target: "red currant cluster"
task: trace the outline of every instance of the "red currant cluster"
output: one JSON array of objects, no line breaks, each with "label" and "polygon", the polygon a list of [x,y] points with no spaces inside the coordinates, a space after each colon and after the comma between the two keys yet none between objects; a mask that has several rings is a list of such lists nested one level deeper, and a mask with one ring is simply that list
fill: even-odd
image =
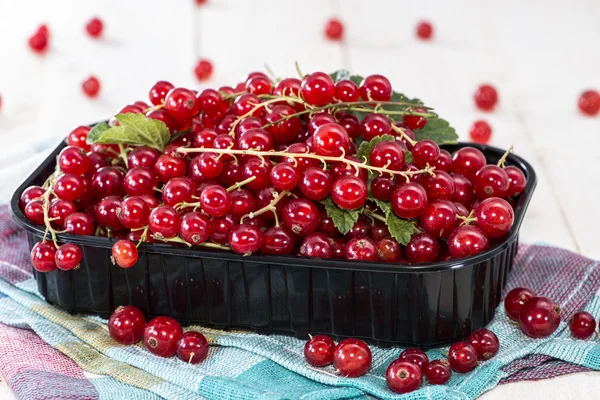
[{"label": "red currant cluster", "polygon": [[[509,292],[504,301],[505,310],[509,318],[514,321],[518,322],[523,332],[533,338],[541,338],[546,337],[555,332],[559,325],[561,320],[561,311],[560,307],[547,297],[538,296],[530,289],[518,287]],[[581,311],[574,314],[569,322],[569,326],[572,336],[578,339],[587,339],[595,333],[597,328],[596,321],[592,315],[585,311]],[[600,331],[600,324],[598,328]]]},{"label": "red currant cluster", "polygon": [[137,308],[133,306],[121,306],[116,309],[109,319],[108,326],[111,337],[120,344],[129,345],[134,344],[143,338],[146,349],[157,356],[164,357],[171,357],[175,355],[184,362],[196,364],[204,360],[208,354],[209,346],[207,340],[199,331],[189,331],[185,333],[179,323],[173,318],[162,316],[153,319],[146,323],[143,313]]},{"label": "red currant cluster", "polygon": [[[109,236],[120,240],[113,245],[113,260],[123,268],[131,268],[138,260],[137,246],[143,242],[159,242],[224,249],[247,255],[253,253],[373,261],[422,263],[469,256],[488,248],[490,239],[502,238],[513,225],[514,213],[509,201],[524,190],[526,178],[518,168],[504,165],[506,154],[497,165],[486,165],[485,155],[475,148],[465,147],[451,155],[431,139],[414,139],[434,115],[421,105],[391,100],[393,94],[390,82],[381,75],[369,75],[358,84],[347,78],[335,83],[328,74],[317,72],[300,79],[288,78],[275,83],[262,73],[252,73],[246,78],[244,92],[236,93],[230,86],[196,92],[160,80],[148,92],[152,106],[140,101],[124,106],[105,128],[136,135],[104,143],[86,127],[78,127],[69,134],[66,146],[57,157],[57,170],[42,187],[30,187],[22,193],[20,205],[28,220],[45,226],[55,243],[39,242],[32,250],[32,264],[40,271],[76,269],[82,257],[80,249],[67,243],[57,248],[56,233]],[[142,139],[135,130],[120,124],[118,117],[139,115],[143,123],[156,123],[168,133],[165,147]],[[408,224],[412,231],[403,243],[390,221]]]},{"label": "red currant cluster", "polygon": [[[477,365],[478,361],[485,361],[495,356],[499,349],[500,344],[496,335],[488,329],[481,329],[472,333],[466,341],[453,344],[449,349],[448,358],[430,361],[425,352],[417,348],[409,348],[403,351],[396,360],[390,363],[386,372],[386,380],[389,388],[396,393],[408,393],[417,389],[422,385],[423,375],[430,384],[444,384],[451,378],[452,370],[459,373],[466,373],[472,371]],[[356,377],[364,375],[370,368],[372,359],[371,352],[367,344],[361,340],[352,338],[342,340],[336,345],[332,339],[325,335],[317,335],[310,338],[304,348],[304,355],[308,363],[315,367],[322,367],[333,364],[339,374],[345,377]]]}]

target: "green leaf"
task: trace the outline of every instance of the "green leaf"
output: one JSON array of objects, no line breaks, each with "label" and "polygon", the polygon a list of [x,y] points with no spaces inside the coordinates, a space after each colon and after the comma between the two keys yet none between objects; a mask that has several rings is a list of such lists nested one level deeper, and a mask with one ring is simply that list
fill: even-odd
[{"label": "green leaf", "polygon": [[96,141],[102,134],[102,133],[110,128],[109,124],[105,122],[100,122],[94,126],[88,134],[86,141],[90,144],[96,143]]},{"label": "green leaf", "polygon": [[339,207],[334,203],[331,197],[328,197],[320,202],[324,204],[327,215],[331,218],[334,224],[343,235],[347,234],[355,224],[363,209],[351,210],[346,210]]},{"label": "green leaf", "polygon": [[415,231],[415,220],[406,220],[399,218],[396,214],[392,212],[388,212],[386,219],[386,224],[390,233],[394,239],[403,245],[407,245]]},{"label": "green leaf", "polygon": [[341,69],[334,72],[329,74],[329,75],[333,80],[335,82],[346,79],[349,79],[351,75],[349,71],[345,69]]},{"label": "green leaf", "polygon": [[371,141],[363,141],[360,145],[357,151],[356,156],[361,162],[369,161],[370,154],[374,146],[381,142],[386,141],[393,141],[395,140],[394,136],[389,135],[385,135],[379,136],[374,137]]},{"label": "green leaf", "polygon": [[408,163],[413,161],[412,153],[410,151],[406,150],[404,151],[405,157],[405,163]]},{"label": "green leaf", "polygon": [[379,208],[384,214],[387,217],[391,210],[391,206],[390,202],[387,202],[377,199],[371,195],[370,194],[369,199],[376,203]]},{"label": "green leaf", "polygon": [[432,140],[440,145],[455,143],[457,142],[458,136],[454,128],[446,121],[436,116],[429,118],[425,127],[414,131],[417,141],[428,139]]},{"label": "green leaf", "polygon": [[[412,104],[416,106],[423,106],[424,104],[420,99],[416,98],[410,98],[401,93],[397,92],[394,91],[392,97],[389,101],[396,102],[401,102],[408,103]],[[406,108],[405,107],[395,105],[397,106],[386,106],[385,109],[393,110],[398,109],[398,110]]]},{"label": "green leaf", "polygon": [[169,130],[165,124],[161,121],[149,118],[142,114],[127,113],[114,116],[119,123],[119,126],[111,127],[107,129],[99,128],[99,133],[93,136],[88,135],[88,142],[100,144],[113,144],[146,145],[156,149],[162,151],[169,141],[171,137]]}]

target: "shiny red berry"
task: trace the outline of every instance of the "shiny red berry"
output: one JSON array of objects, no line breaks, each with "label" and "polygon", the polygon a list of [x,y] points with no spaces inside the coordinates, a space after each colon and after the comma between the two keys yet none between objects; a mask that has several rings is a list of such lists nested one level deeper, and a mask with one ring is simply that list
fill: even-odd
[{"label": "shiny red berry", "polygon": [[205,336],[199,332],[193,331],[188,331],[182,335],[177,344],[177,357],[184,362],[191,364],[197,364],[204,360],[207,357],[209,349],[209,345]]},{"label": "shiny red berry", "polygon": [[56,266],[60,269],[64,271],[68,271],[79,268],[83,255],[81,249],[77,246],[73,244],[68,243],[62,245],[58,247],[55,254],[55,258]]},{"label": "shiny red berry", "polygon": [[91,76],[86,79],[86,80],[82,82],[82,89],[85,95],[91,98],[96,98],[99,93],[101,85],[100,86],[100,81],[95,76]]},{"label": "shiny red berry", "polygon": [[300,236],[305,236],[315,231],[319,225],[319,218],[320,212],[314,203],[307,199],[298,198],[292,200],[284,207],[283,214],[283,226],[292,232]]},{"label": "shiny red berry", "polygon": [[334,157],[338,157],[348,152],[350,143],[350,139],[345,129],[337,123],[327,123],[318,127],[312,137],[312,141],[314,152],[319,155]]},{"label": "shiny red berry", "polygon": [[362,99],[366,101],[368,100],[381,101],[385,102],[390,100],[392,96],[392,86],[389,80],[385,76],[381,75],[369,75],[363,79],[360,85],[360,91]]},{"label": "shiny red berry", "polygon": [[30,255],[30,259],[33,266],[37,271],[42,272],[50,272],[56,269],[57,267],[55,259],[56,249],[53,243],[45,242],[42,241],[33,246]]},{"label": "shiny red berry", "polygon": [[584,311],[579,312],[575,313],[569,322],[569,326],[572,336],[578,339],[588,339],[595,332],[596,326],[596,321],[592,315],[588,312]]},{"label": "shiny red berry", "polygon": [[477,354],[474,348],[469,343],[465,342],[457,342],[452,345],[449,350],[448,357],[448,361],[452,369],[457,372],[462,373],[466,373],[472,371],[477,365]]},{"label": "shiny red berry", "polygon": [[113,245],[112,250],[112,257],[114,260],[114,262],[122,268],[131,268],[137,263],[138,259],[138,252],[137,248],[135,244],[128,240],[119,240]]},{"label": "shiny red berry", "polygon": [[341,208],[348,210],[354,210],[360,208],[366,202],[368,195],[368,190],[364,181],[357,177],[352,175],[346,176],[340,178],[335,181],[331,189],[331,195],[334,202]]},{"label": "shiny red berry", "polygon": [[212,62],[206,59],[200,59],[197,63],[194,68],[194,73],[196,77],[199,81],[204,81],[209,79],[212,75],[213,71],[213,67]]},{"label": "shiny red berry", "polygon": [[504,171],[507,175],[509,179],[509,187],[505,194],[508,197],[516,196],[522,192],[525,188],[527,181],[525,176],[523,172],[518,168],[514,166],[508,166],[504,168]]},{"label": "shiny red berry", "polygon": [[315,72],[305,77],[302,82],[301,87],[301,96],[309,104],[319,107],[331,103],[335,93],[334,83],[332,79],[328,74],[321,72]]},{"label": "shiny red berry", "polygon": [[480,110],[487,111],[491,111],[496,105],[498,101],[498,94],[496,90],[493,86],[488,84],[483,85],[479,86],[474,95],[474,100],[476,105]]},{"label": "shiny red berry", "polygon": [[432,38],[433,34],[433,28],[431,24],[429,22],[425,21],[420,21],[422,22],[419,22],[416,29],[416,33],[417,37],[423,40],[428,40]]},{"label": "shiny red berry", "polygon": [[371,366],[372,356],[370,349],[364,341],[358,339],[348,338],[338,343],[334,350],[334,355],[333,362],[335,367],[343,377],[357,377],[365,374]]},{"label": "shiny red berry", "polygon": [[475,209],[475,216],[477,219],[474,224],[489,238],[496,238],[501,237],[507,233],[513,225],[514,219],[514,212],[511,206],[506,200],[497,197],[493,197],[484,200],[479,203]]},{"label": "shiny red berry", "polygon": [[111,315],[108,323],[108,327],[111,337],[119,343],[125,345],[129,345],[137,343],[144,335],[144,331],[146,322],[144,315],[139,309],[133,306],[119,306]]},{"label": "shiny red berry", "polygon": [[325,27],[325,34],[328,39],[333,40],[340,40],[343,38],[344,30],[344,26],[340,20],[336,18],[331,18],[327,23]]},{"label": "shiny red berry", "polygon": [[560,307],[547,297],[533,297],[522,305],[519,315],[519,320],[520,326],[524,333],[533,338],[542,338],[551,335],[559,326],[561,318],[560,314],[561,310]]},{"label": "shiny red berry", "polygon": [[160,316],[149,321],[145,328],[144,335],[144,342],[146,349],[157,356],[166,357],[170,357],[176,354],[179,341],[183,335],[183,330],[177,321],[171,317]]},{"label": "shiny red berry", "polygon": [[317,367],[322,367],[330,364],[333,362],[335,345],[334,341],[329,337],[325,335],[317,335],[310,338],[304,346],[304,357],[310,365]]},{"label": "shiny red berry", "polygon": [[462,175],[472,182],[478,171],[486,165],[486,159],[484,155],[480,150],[473,147],[464,147],[454,152],[452,159],[452,167],[451,172]]},{"label": "shiny red berry", "polygon": [[379,258],[379,253],[378,244],[372,239],[368,237],[363,236],[359,236],[351,239],[347,242],[345,250],[345,256],[347,260],[366,261],[375,261]]},{"label": "shiny red berry", "polygon": [[393,192],[391,202],[392,209],[397,216],[404,219],[412,219],[418,217],[424,213],[428,203],[428,199],[426,191],[420,184],[411,182],[400,186]]},{"label": "shiny red berry", "polygon": [[423,350],[416,348],[408,348],[399,354],[398,360],[411,362],[417,365],[421,370],[424,374],[429,363],[429,359],[427,355]]},{"label": "shiny red berry", "polygon": [[257,251],[261,248],[263,241],[263,234],[259,228],[246,223],[237,226],[232,229],[229,235],[229,243],[233,251],[239,254],[250,254]]},{"label": "shiny red berry", "polygon": [[483,328],[478,330],[474,332],[468,337],[467,341],[475,350],[477,354],[478,360],[483,361],[488,360],[496,355],[499,349],[500,345],[498,337],[491,331],[487,329]]},{"label": "shiny red berry", "polygon": [[474,122],[469,132],[471,140],[476,143],[487,144],[490,140],[492,133],[492,129],[490,125],[485,121],[479,120]]},{"label": "shiny red berry", "polygon": [[475,192],[480,199],[484,199],[492,197],[504,197],[509,189],[509,178],[505,171],[501,168],[495,165],[486,165],[478,171],[473,181],[473,184]]},{"label": "shiny red berry", "polygon": [[423,374],[419,366],[411,362],[398,359],[392,362],[388,367],[386,371],[386,381],[388,386],[393,392],[402,394],[411,392],[417,389],[421,386]]},{"label": "shiny red berry", "polygon": [[519,319],[520,311],[523,305],[530,299],[536,296],[534,292],[529,289],[518,287],[513,289],[509,292],[505,298],[504,303],[505,310],[509,318],[514,321],[518,321]]},{"label": "shiny red berry", "polygon": [[487,249],[489,245],[489,242],[486,236],[477,227],[466,225],[458,226],[450,235],[448,239],[448,250],[453,258],[461,258],[470,256],[483,251]]},{"label": "shiny red berry", "polygon": [[437,259],[440,249],[438,241],[425,233],[419,233],[412,236],[410,241],[405,249],[408,260],[413,263],[418,263],[433,262]]},{"label": "shiny red berry", "polygon": [[448,382],[452,375],[452,370],[449,363],[446,359],[440,359],[438,360],[434,360],[430,362],[425,372],[425,376],[430,383],[435,385],[439,385],[444,384]]},{"label": "shiny red berry", "polygon": [[104,26],[102,20],[96,17],[94,17],[88,21],[85,28],[88,34],[93,38],[99,38],[102,34]]}]

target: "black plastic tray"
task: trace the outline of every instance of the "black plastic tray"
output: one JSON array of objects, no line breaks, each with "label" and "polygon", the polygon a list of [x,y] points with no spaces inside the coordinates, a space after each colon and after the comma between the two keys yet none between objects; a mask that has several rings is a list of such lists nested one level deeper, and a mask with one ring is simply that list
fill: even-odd
[{"label": "black plastic tray", "polygon": [[[531,165],[521,158],[510,154],[506,164],[518,166],[527,176],[527,185],[517,202],[514,225],[504,241],[487,251],[469,258],[429,264],[407,265],[336,260],[325,260],[287,256],[254,255],[246,257],[234,253],[181,248],[160,244],[141,244],[138,264],[128,270],[111,264],[110,258],[113,239],[65,234],[57,236],[59,241],[80,245],[84,256],[80,269],[67,272],[58,270],[48,273],[35,272],[39,290],[48,302],[72,313],[79,312],[96,314],[106,319],[120,305],[132,304],[140,308],[148,318],[160,315],[171,315],[184,325],[199,324],[222,328],[247,328],[263,333],[282,333],[304,338],[309,334],[323,333],[337,338],[356,337],[379,344],[400,344],[430,347],[453,342],[486,325],[493,317],[518,247],[518,233],[536,184],[536,177]],[[65,145],[61,143],[35,171],[17,188],[11,199],[13,217],[28,233],[30,247],[42,239],[44,228],[28,221],[18,207],[20,192],[32,185],[41,185],[54,170],[56,156]],[[444,146],[450,152],[465,146],[473,146],[483,151],[489,162],[497,162],[504,151],[493,147],[463,143]]]}]

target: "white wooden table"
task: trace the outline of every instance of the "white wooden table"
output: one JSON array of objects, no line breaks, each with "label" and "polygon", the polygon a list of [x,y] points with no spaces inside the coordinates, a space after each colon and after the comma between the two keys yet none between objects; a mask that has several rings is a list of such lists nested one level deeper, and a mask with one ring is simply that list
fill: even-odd
[{"label": "white wooden table", "polygon": [[[597,50],[600,37],[600,2],[580,0],[566,3],[555,0],[506,1],[426,0],[417,2],[341,0],[278,1],[274,0],[209,0],[210,4],[198,9],[191,0],[177,0],[167,3],[156,0],[53,1],[24,0],[17,2],[0,1],[0,95],[4,100],[0,116],[0,202],[6,202],[15,186],[40,161],[49,146],[64,137],[74,125],[103,119],[117,111],[122,105],[145,97],[154,80],[167,79],[178,85],[202,88],[194,80],[192,69],[197,57],[211,58],[216,68],[209,86],[235,83],[251,70],[263,70],[266,63],[278,76],[295,76],[294,62],[298,60],[304,72],[345,68],[360,74],[381,73],[388,76],[397,90],[423,99],[456,127],[465,140],[472,121],[482,118],[493,124],[492,144],[505,148],[514,143],[516,152],[532,163],[538,175],[538,187],[521,231],[523,242],[547,242],[600,259],[599,235],[600,213],[594,211],[600,192],[600,159],[597,148],[600,143],[600,118],[581,117],[576,106],[579,93],[590,86],[600,90],[600,54]],[[539,382],[527,382],[500,386],[483,396],[485,400],[514,398],[593,399],[600,388],[599,373],[582,373]],[[472,95],[478,83],[492,82],[500,92],[499,108],[491,114],[480,113],[473,105]],[[51,51],[44,57],[34,56],[27,48],[26,39],[42,21],[48,23],[52,34]],[[330,16],[338,16],[346,25],[346,40],[341,44],[324,40],[323,27]],[[90,101],[81,94],[80,83],[92,73],[103,82],[100,98]],[[105,21],[105,38],[97,42],[85,36],[84,23],[96,14]],[[421,42],[414,38],[414,26],[423,17],[433,22],[436,36],[432,42]],[[5,384],[0,382],[0,400],[13,398]]]}]

